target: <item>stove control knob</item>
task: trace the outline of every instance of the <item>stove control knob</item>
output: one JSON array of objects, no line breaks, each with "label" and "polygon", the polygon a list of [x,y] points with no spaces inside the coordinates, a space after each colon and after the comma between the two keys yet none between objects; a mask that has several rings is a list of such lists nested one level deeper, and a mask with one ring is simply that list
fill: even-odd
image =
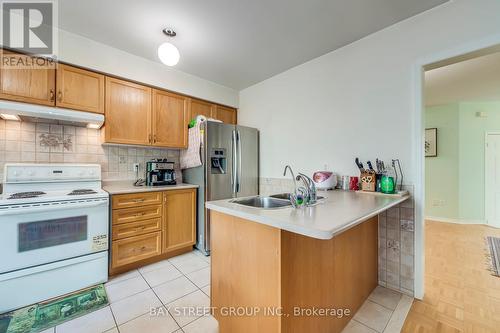
[{"label": "stove control knob", "polygon": [[21,171],[16,171],[18,170],[14,171],[14,173],[13,173],[15,177],[20,176],[21,175]]},{"label": "stove control knob", "polygon": [[90,170],[89,173],[90,175],[94,175],[95,174],[94,170]]},{"label": "stove control knob", "polygon": [[34,176],[35,173],[33,171],[29,171],[28,174],[28,176]]}]

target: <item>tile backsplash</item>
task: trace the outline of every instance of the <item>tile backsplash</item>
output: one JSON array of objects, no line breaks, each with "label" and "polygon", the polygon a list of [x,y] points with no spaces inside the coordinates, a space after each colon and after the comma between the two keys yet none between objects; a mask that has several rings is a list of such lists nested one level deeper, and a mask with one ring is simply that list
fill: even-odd
[{"label": "tile backsplash", "polygon": [[[379,230],[378,235],[379,249],[378,271],[379,285],[402,292],[410,296],[414,296],[414,209],[413,186],[405,186],[405,189],[409,191],[411,195],[409,199],[379,215]],[[293,191],[293,181],[290,179],[266,178],[260,178],[259,184],[260,194],[265,195],[275,194],[289,192]]]},{"label": "tile backsplash", "polygon": [[[139,177],[144,178],[146,161],[156,158],[167,158],[175,163],[176,169],[179,165],[179,150],[109,145],[102,145],[100,130],[83,127],[62,125],[49,123],[33,122],[6,121],[0,119],[0,173],[3,173],[3,167],[5,163],[25,162],[30,163],[97,163],[102,166],[102,180],[128,180],[135,179],[135,174],[133,168],[133,163],[139,163]],[[181,177],[181,172],[177,169],[176,176]]]}]

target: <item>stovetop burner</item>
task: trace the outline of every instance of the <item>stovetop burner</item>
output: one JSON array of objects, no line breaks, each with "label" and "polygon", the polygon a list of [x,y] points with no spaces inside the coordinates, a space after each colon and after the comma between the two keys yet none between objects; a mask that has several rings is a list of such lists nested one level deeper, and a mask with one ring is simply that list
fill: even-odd
[{"label": "stovetop burner", "polygon": [[23,192],[15,193],[9,196],[7,199],[15,199],[34,198],[47,193],[40,191],[31,191],[29,192]]},{"label": "stovetop burner", "polygon": [[83,195],[92,194],[96,194],[97,192],[91,189],[77,189],[67,194],[70,195]]}]

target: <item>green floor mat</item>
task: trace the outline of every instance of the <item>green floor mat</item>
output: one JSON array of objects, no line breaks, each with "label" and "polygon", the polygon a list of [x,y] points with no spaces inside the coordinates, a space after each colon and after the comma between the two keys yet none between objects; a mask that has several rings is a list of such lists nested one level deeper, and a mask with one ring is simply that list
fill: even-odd
[{"label": "green floor mat", "polygon": [[0,333],[35,333],[60,324],[64,322],[100,309],[108,304],[108,300],[103,283],[96,286],[80,290],[76,292],[9,312],[0,315]]}]

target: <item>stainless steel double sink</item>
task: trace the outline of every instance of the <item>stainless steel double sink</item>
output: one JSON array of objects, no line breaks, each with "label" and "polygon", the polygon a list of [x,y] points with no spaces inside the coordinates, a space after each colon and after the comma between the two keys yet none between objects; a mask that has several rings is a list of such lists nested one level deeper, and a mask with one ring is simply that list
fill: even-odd
[{"label": "stainless steel double sink", "polygon": [[272,196],[268,197],[258,196],[253,197],[239,199],[235,199],[230,202],[234,203],[257,208],[270,209],[282,208],[287,207],[291,207],[291,203],[288,199],[284,199],[276,198]]},{"label": "stainless steel double sink", "polygon": [[[283,193],[267,196],[257,196],[238,199],[234,199],[230,202],[251,207],[259,208],[264,209],[271,209],[284,208],[291,207],[290,197],[290,193]],[[318,201],[324,197],[318,196]]]}]

